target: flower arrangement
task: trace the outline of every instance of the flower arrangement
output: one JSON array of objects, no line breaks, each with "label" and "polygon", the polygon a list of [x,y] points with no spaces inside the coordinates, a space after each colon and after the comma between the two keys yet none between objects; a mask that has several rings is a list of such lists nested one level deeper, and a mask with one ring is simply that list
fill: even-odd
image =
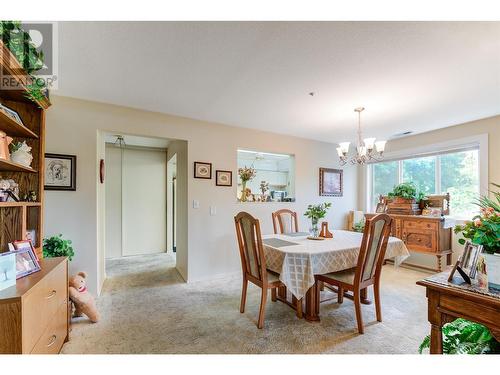
[{"label": "flower arrangement", "polygon": [[311,229],[311,233],[313,237],[318,237],[319,231],[318,227],[318,223],[319,219],[321,219],[325,217],[328,210],[332,205],[331,203],[326,203],[314,205],[308,205],[307,209],[304,215],[310,219],[312,224]]},{"label": "flower arrangement", "polygon": [[[456,234],[461,233],[465,237],[458,240],[463,246],[468,238],[473,243],[479,245],[483,245],[484,251],[491,254],[500,253],[500,192],[496,192],[493,192],[494,198],[489,198],[485,196],[480,197],[475,203],[480,207],[480,213],[472,218],[472,220],[463,225],[459,225],[455,226],[454,231]],[[495,187],[500,188],[500,185],[493,184]]]},{"label": "flower arrangement", "polygon": [[255,168],[251,167],[246,167],[241,168],[238,169],[238,174],[242,182],[242,192],[240,200],[241,202],[245,202],[247,201],[246,184],[247,182],[252,180],[256,175],[257,173]]}]

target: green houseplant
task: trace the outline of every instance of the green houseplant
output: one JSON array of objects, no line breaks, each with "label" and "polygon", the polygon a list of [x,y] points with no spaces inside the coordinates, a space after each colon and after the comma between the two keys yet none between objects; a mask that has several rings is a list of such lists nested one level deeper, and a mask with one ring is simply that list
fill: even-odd
[{"label": "green houseplant", "polygon": [[388,193],[388,198],[395,200],[399,198],[406,201],[415,201],[416,204],[425,197],[424,193],[417,190],[416,186],[411,182],[405,182],[394,186],[393,190]]},{"label": "green houseplant", "polygon": [[[443,339],[443,354],[475,354],[500,353],[500,345],[491,334],[489,330],[483,325],[459,318],[452,322],[444,325],[442,329]],[[430,348],[430,336],[426,336],[419,347],[419,353],[422,354],[424,349]]]},{"label": "green houseplant", "polygon": [[[493,198],[482,196],[474,203],[480,207],[480,213],[472,218],[473,219],[462,225],[457,225],[453,230],[457,234],[461,233],[465,237],[458,240],[460,244],[464,245],[467,239],[475,244],[482,245],[485,252],[489,254],[500,253],[500,191],[492,192]],[[496,184],[491,184],[498,189],[500,185]]]},{"label": "green houseplant", "polygon": [[57,236],[53,236],[49,238],[45,238],[43,241],[43,257],[54,257],[67,256],[71,262],[74,255],[74,250],[72,246],[72,241],[63,238],[61,233]]},{"label": "green houseplant", "polygon": [[24,31],[20,21],[0,21],[0,38],[4,44],[16,58],[19,63],[29,76],[31,80],[26,86],[28,90],[26,96],[33,101],[41,100],[46,97],[47,88],[44,80],[37,77],[33,74],[43,68],[44,62],[44,58],[43,51],[38,51],[28,32]]},{"label": "green houseplant", "polygon": [[328,210],[332,204],[327,202],[315,205],[308,205],[307,210],[303,215],[311,219],[311,235],[314,237],[318,237],[319,233],[318,223],[319,219],[321,219],[325,217]]}]

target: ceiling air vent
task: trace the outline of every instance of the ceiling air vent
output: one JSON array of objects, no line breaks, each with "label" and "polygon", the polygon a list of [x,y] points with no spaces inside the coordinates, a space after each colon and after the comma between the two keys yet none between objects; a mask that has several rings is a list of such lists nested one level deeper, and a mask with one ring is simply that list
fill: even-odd
[{"label": "ceiling air vent", "polygon": [[412,134],[414,132],[412,131],[406,131],[404,132],[395,134],[391,137],[392,139],[397,138],[404,137]]}]

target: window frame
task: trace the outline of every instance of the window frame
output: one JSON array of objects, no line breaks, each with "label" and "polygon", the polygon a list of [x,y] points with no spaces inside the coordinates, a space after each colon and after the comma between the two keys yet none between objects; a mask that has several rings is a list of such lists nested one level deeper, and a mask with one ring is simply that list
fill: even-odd
[{"label": "window frame", "polygon": [[[441,155],[474,149],[478,149],[479,181],[479,194],[487,194],[489,186],[488,171],[488,134],[486,133],[458,139],[450,140],[445,142],[437,143],[411,149],[405,149],[400,151],[386,152],[383,162],[394,161],[398,161],[398,179],[402,182],[402,165],[401,161],[405,159],[412,159],[422,157],[435,155],[439,160]],[[369,163],[362,167],[362,172],[363,180],[361,193],[363,198],[361,205],[361,209],[367,212],[373,211],[372,196],[373,198],[373,180],[372,165],[377,163]],[[436,191],[441,191],[441,160],[438,161],[435,172],[437,177],[439,173],[439,178],[436,178]],[[456,219],[463,219],[463,218],[455,216]],[[453,217],[453,211],[451,216]]]}]

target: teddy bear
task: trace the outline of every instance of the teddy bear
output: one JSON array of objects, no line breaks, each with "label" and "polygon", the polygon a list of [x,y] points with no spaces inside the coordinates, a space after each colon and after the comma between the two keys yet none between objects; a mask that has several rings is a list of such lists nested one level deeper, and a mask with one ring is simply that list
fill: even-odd
[{"label": "teddy bear", "polygon": [[69,278],[69,292],[70,300],[74,303],[75,309],[73,316],[76,317],[81,317],[83,313],[89,318],[91,322],[95,323],[99,321],[100,317],[94,298],[87,290],[86,284],[86,280],[87,274],[84,272],[79,272],[78,274],[73,276]]}]

